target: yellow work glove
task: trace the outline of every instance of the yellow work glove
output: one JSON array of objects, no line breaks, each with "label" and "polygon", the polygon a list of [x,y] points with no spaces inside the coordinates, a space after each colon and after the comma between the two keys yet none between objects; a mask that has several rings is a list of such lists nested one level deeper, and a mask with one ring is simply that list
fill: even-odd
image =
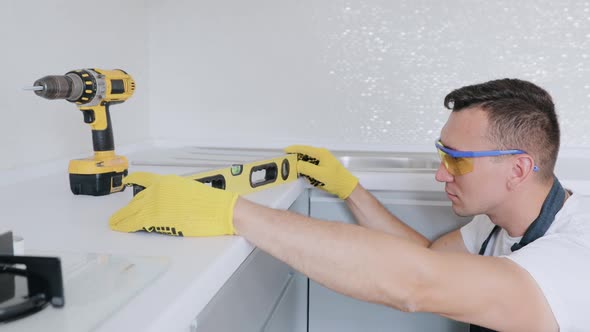
[{"label": "yellow work glove", "polygon": [[311,184],[328,192],[336,195],[342,199],[346,199],[352,192],[358,183],[358,179],[349,172],[327,149],[301,145],[293,145],[285,148],[285,153],[298,153],[298,159],[297,168],[299,173],[305,176],[309,179]]},{"label": "yellow work glove", "polygon": [[174,175],[160,175],[143,172],[136,172],[125,178],[123,182],[127,184],[135,184],[146,187],[134,197],[129,204],[112,215],[109,221],[111,229],[124,232],[133,232],[141,230],[179,236],[213,236],[231,234],[235,233],[233,226],[233,210],[238,197],[237,193],[213,188],[193,180]]}]

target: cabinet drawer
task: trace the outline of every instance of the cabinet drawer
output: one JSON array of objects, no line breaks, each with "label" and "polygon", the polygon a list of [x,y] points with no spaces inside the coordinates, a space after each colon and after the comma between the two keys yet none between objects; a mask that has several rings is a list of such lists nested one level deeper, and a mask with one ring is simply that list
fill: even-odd
[{"label": "cabinet drawer", "polygon": [[234,274],[197,317],[191,326],[191,331],[199,332],[234,331],[259,331],[263,328],[273,311],[281,295],[292,277],[293,272],[290,267],[258,249],[255,249]]}]

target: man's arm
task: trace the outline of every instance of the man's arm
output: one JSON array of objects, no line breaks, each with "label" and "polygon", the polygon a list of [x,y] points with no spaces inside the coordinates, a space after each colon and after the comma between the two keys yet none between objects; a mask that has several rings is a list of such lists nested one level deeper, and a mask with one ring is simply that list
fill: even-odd
[{"label": "man's arm", "polygon": [[[390,212],[369,192],[359,183],[345,201],[349,209],[353,214],[359,225],[406,239],[415,243],[420,246],[427,247],[439,251],[451,251],[469,253],[465,246],[459,229],[453,231],[439,238],[431,243],[428,239],[407,225]],[[436,223],[436,220],[431,221]]]},{"label": "man's arm", "polygon": [[438,252],[402,238],[355,225],[319,221],[289,212],[273,210],[239,198],[234,209],[234,227],[238,233],[263,250],[292,266],[316,281],[336,291],[362,300],[387,305],[400,310],[411,312],[432,312],[454,319],[504,331],[557,331],[557,324],[549,306],[535,281],[524,269],[507,259],[458,253]]},{"label": "man's arm", "polygon": [[396,236],[412,241],[421,246],[426,247],[430,246],[430,241],[422,235],[407,225],[391,213],[369,192],[359,183],[345,201],[349,209],[353,214],[359,225],[378,231],[384,232]]},{"label": "man's arm", "polygon": [[310,178],[313,185],[339,197],[344,200],[360,225],[375,230],[383,232],[403,238],[425,247],[432,246],[437,250],[468,252],[464,246],[461,235],[457,233],[446,236],[432,243],[426,238],[393,215],[371,194],[360,185],[358,179],[346,169],[336,157],[328,149],[299,145],[293,145],[284,150],[288,153],[296,153],[298,157],[297,169],[299,173]]},{"label": "man's arm", "polygon": [[430,249],[437,251],[444,252],[452,252],[469,254],[469,252],[465,245],[461,232],[459,228],[448,233],[440,237],[434,241],[430,245]]}]

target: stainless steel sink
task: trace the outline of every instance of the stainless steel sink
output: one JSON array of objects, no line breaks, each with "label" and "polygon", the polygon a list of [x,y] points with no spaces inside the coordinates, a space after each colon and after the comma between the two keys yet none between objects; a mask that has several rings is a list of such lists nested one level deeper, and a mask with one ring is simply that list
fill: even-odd
[{"label": "stainless steel sink", "polygon": [[340,156],[339,159],[346,168],[353,170],[370,170],[379,169],[384,171],[389,170],[410,169],[414,170],[418,169],[429,170],[436,170],[440,164],[440,160],[434,157],[420,156],[422,157],[412,156],[405,156],[397,155],[395,156]]}]

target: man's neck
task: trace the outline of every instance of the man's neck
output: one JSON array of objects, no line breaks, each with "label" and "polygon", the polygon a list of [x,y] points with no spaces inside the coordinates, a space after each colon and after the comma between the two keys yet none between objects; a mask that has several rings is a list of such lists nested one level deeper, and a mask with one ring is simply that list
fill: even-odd
[{"label": "man's neck", "polygon": [[487,214],[493,223],[505,229],[511,237],[522,237],[528,228],[539,215],[544,202],[550,192],[553,182],[547,184],[532,184],[526,187],[523,187],[511,192],[505,201],[491,212]]}]

